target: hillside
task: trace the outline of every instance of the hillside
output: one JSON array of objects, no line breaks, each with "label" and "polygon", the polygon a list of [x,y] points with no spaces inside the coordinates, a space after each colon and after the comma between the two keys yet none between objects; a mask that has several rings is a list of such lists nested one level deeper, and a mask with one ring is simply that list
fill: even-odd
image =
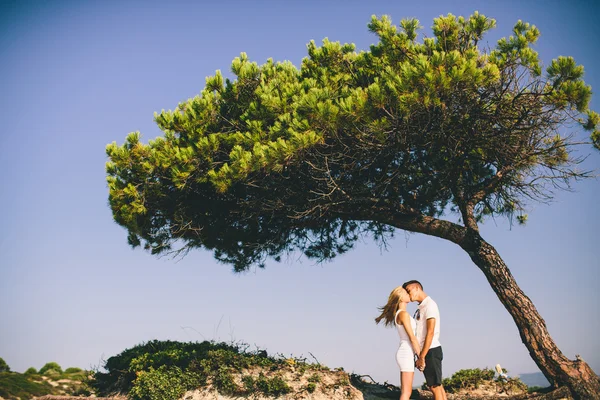
[{"label": "hillside", "polygon": [[[363,400],[398,399],[400,388],[386,383],[381,384],[373,381],[368,375],[361,376],[347,373],[341,368],[332,369],[317,362],[310,363],[306,359],[271,355],[265,350],[258,349],[250,351],[248,345],[240,344],[205,342],[184,343],[168,341],[152,341],[134,347],[108,359],[104,366],[105,372],[97,372],[91,384],[97,394],[102,396],[121,395],[125,394],[132,400],[163,400],[167,399],[196,400],[229,400],[237,398],[268,399]],[[528,394],[526,386],[517,377],[506,381],[498,381],[493,370],[487,369],[460,370],[450,378],[444,380],[444,384],[448,389],[450,399],[488,399],[492,398],[515,399],[533,398],[540,394]],[[413,398],[427,398],[431,393],[427,391],[413,390]]]},{"label": "hillside", "polygon": [[[249,351],[247,345],[209,342],[184,343],[171,341],[151,341],[126,350],[106,360],[102,370],[91,373],[77,369],[77,373],[69,375],[53,369],[25,374],[5,372],[0,374],[0,399],[21,400],[31,399],[46,400],[90,399],[99,400],[226,400],[242,399],[263,400],[281,399],[290,400],[370,400],[398,399],[400,388],[386,383],[377,383],[367,375],[348,374],[341,368],[332,369],[317,362],[309,363],[306,359],[269,355],[266,350]],[[494,371],[486,368],[463,370],[444,380],[449,400],[476,399],[482,400],[499,399],[559,399],[568,398],[564,392],[544,395],[540,393],[527,393],[527,387],[517,378],[502,382],[496,378]],[[413,391],[412,399],[431,399],[431,392],[419,389]],[[69,397],[78,395],[95,397]]]},{"label": "hillside", "polygon": [[184,343],[168,341],[152,341],[127,350],[107,360],[104,367],[107,372],[97,372],[91,385],[98,395],[108,396],[118,394],[126,394],[133,400],[158,400],[183,398],[196,400],[209,398],[222,399],[236,397],[270,398],[321,399],[342,400],[363,398],[360,391],[351,384],[351,376],[341,368],[331,369],[319,363],[309,363],[305,359],[284,357],[280,355],[271,356],[264,350],[248,351],[248,345],[207,342]]},{"label": "hillside", "polygon": [[9,400],[16,399],[24,400],[33,398],[34,396],[55,395],[61,395],[65,396],[76,395],[89,395],[90,393],[87,387],[87,381],[91,372],[78,369],[74,372],[58,372],[55,370],[43,371],[43,374],[35,373],[0,372],[0,400],[3,399]]}]

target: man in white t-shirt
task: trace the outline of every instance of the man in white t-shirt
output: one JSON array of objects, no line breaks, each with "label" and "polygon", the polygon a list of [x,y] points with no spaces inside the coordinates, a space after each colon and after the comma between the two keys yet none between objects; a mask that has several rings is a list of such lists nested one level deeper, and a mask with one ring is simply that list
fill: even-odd
[{"label": "man in white t-shirt", "polygon": [[439,309],[436,302],[423,291],[422,283],[412,280],[403,284],[403,288],[408,292],[411,301],[416,301],[419,305],[415,314],[416,324],[416,337],[420,344],[421,348],[421,352],[418,356],[415,362],[415,366],[424,373],[427,384],[433,393],[435,400],[448,400],[442,384],[442,364],[443,354],[441,344],[439,340],[441,323]]}]

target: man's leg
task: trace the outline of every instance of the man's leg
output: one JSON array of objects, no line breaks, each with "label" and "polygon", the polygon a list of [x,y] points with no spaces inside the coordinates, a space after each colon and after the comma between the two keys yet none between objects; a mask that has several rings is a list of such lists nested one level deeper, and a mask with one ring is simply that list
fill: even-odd
[{"label": "man's leg", "polygon": [[445,390],[442,385],[437,385],[439,386],[434,386],[430,387],[434,397],[434,400],[447,400],[447,398]]},{"label": "man's leg", "polygon": [[425,370],[423,371],[426,379],[427,384],[432,391],[435,400],[447,400],[446,393],[442,385],[442,365],[443,353],[441,347],[431,348],[426,356],[425,363]]}]

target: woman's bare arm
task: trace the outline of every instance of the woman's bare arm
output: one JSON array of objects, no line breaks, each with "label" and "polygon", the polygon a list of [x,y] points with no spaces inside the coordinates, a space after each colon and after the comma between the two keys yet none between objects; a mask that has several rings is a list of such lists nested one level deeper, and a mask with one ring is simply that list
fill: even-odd
[{"label": "woman's bare arm", "polygon": [[421,349],[418,341],[413,333],[408,312],[404,311],[399,313],[399,317],[402,324],[409,337],[413,350],[414,354],[420,355]]}]

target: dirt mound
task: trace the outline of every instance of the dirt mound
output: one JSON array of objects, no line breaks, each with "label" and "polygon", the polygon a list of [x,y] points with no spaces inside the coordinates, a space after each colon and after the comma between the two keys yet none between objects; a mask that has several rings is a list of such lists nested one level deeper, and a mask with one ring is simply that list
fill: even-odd
[{"label": "dirt mound", "polygon": [[46,395],[39,397],[34,397],[33,400],[127,400],[127,398],[123,396],[111,397],[86,397],[68,396]]},{"label": "dirt mound", "polygon": [[[287,392],[274,396],[261,393],[259,387],[252,395],[252,400],[283,399],[289,399],[300,400],[304,399],[319,400],[364,400],[362,393],[350,383],[350,377],[346,372],[339,370],[307,370],[292,367],[282,368],[273,370],[257,367],[246,369],[234,377],[234,383],[239,387],[243,387],[250,381],[258,382],[261,378],[265,383],[277,377],[287,384]],[[186,392],[180,400],[228,400],[237,396],[228,396],[218,393],[210,383],[207,387]]]},{"label": "dirt mound", "polygon": [[[341,392],[323,390],[310,393],[301,393],[291,394],[279,397],[269,397],[253,396],[251,400],[272,400],[276,399],[313,400],[374,400],[397,399],[399,395],[399,388],[388,384],[381,384],[366,381],[367,376],[353,376],[350,396],[346,396]],[[573,400],[567,388],[560,388],[549,393],[543,394],[522,394],[518,395],[469,393],[455,394],[448,394],[448,400]],[[212,389],[188,391],[180,400],[239,400],[239,397],[222,395]],[[34,400],[127,400],[126,396],[106,397],[80,397],[47,395],[40,397],[35,397]],[[413,392],[412,399],[432,399],[431,392],[418,389]]]}]

